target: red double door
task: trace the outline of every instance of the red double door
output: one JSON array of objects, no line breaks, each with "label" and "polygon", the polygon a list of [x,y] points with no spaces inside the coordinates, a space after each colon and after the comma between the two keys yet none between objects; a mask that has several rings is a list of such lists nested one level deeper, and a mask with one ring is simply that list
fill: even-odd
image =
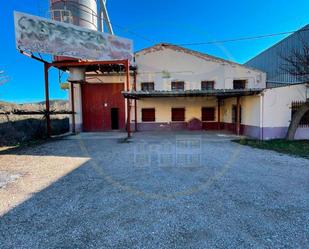
[{"label": "red double door", "polygon": [[82,106],[83,126],[83,130],[87,132],[93,132],[115,130],[119,129],[121,130],[125,130],[125,99],[121,93],[124,89],[124,83],[103,83],[101,84],[82,84]]}]

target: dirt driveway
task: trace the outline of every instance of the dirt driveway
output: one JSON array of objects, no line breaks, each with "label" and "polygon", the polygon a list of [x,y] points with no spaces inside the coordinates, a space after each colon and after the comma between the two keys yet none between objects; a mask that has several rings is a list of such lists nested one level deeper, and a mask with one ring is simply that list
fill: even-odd
[{"label": "dirt driveway", "polygon": [[84,134],[17,151],[5,152],[0,155],[0,173],[2,180],[0,187],[0,248],[157,248],[309,248],[309,160],[282,155],[275,152],[255,149],[233,143],[229,136],[197,132],[193,133],[137,133],[129,144],[121,139],[124,135],[119,133],[93,134]]}]

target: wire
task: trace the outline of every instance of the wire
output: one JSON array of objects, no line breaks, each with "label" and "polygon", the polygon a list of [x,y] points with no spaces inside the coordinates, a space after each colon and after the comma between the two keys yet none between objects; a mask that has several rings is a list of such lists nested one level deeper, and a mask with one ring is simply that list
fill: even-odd
[{"label": "wire", "polygon": [[193,43],[189,43],[177,44],[180,46],[187,46],[204,45],[220,43],[223,43],[239,41],[250,40],[260,39],[270,37],[283,35],[290,34],[297,32],[299,32],[308,31],[309,29],[308,27],[308,29],[304,29],[298,30],[290,31],[275,33],[268,34],[256,36],[243,37],[230,39],[213,41],[201,42]]},{"label": "wire", "polygon": [[[272,33],[263,35],[253,36],[244,37],[228,39],[224,40],[208,41],[204,42],[188,43],[176,44],[174,45],[183,46],[189,46],[208,45],[215,44],[232,42],[249,40],[253,40],[266,38],[271,37],[284,35],[291,34],[297,32],[309,31],[309,28],[307,28],[305,29],[290,31],[276,33]],[[121,29],[125,32],[133,35],[139,38],[152,43],[157,43],[154,40],[129,29],[109,21],[111,25],[112,25]],[[86,10],[81,10],[93,16],[94,16],[100,20],[107,21],[106,18],[102,18],[102,17],[96,14],[90,12]],[[61,1],[65,2],[68,0],[63,0]],[[71,2],[75,4],[73,1]],[[67,1],[70,2],[69,0]]]}]

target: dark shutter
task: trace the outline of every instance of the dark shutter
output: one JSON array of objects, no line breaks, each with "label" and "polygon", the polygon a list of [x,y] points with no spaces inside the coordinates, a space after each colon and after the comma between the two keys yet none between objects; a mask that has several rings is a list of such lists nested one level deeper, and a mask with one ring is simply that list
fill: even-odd
[{"label": "dark shutter", "polygon": [[155,120],[155,109],[153,108],[144,108],[146,109],[142,109],[142,121],[145,122],[154,122]]},{"label": "dark shutter", "polygon": [[[234,105],[232,107],[232,123],[236,123],[237,121],[237,107],[238,106]],[[240,106],[240,123],[242,123],[242,109]]]},{"label": "dark shutter", "polygon": [[245,89],[246,87],[246,85],[247,81],[245,80],[234,80],[233,83],[233,89]]},{"label": "dark shutter", "polygon": [[201,90],[213,90],[214,88],[214,86],[215,82],[213,81],[202,81],[201,84]]},{"label": "dark shutter", "polygon": [[141,83],[141,90],[143,91],[147,91],[151,92],[149,91],[154,91],[154,83],[152,82],[145,82]]},{"label": "dark shutter", "polygon": [[202,121],[215,121],[215,108],[211,107],[204,107],[206,108],[202,108]]},{"label": "dark shutter", "polygon": [[171,84],[172,90],[178,91],[181,90],[183,91],[184,89],[184,82],[180,81],[176,82],[172,82],[172,86]]},{"label": "dark shutter", "polygon": [[185,109],[183,108],[172,108],[172,121],[185,121]]}]

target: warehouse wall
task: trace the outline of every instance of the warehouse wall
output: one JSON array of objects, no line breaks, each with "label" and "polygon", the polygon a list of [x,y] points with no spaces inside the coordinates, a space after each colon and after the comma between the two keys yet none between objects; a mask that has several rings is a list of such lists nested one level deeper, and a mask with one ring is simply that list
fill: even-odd
[{"label": "warehouse wall", "polygon": [[296,83],[302,80],[294,76],[289,74],[282,69],[283,65],[287,63],[283,58],[291,56],[294,49],[300,51],[301,51],[305,41],[308,45],[309,37],[309,24],[298,31],[289,36],[261,53],[244,64],[244,65],[256,68],[261,70],[267,73],[267,82],[290,83]]},{"label": "warehouse wall", "polygon": [[[263,104],[263,121],[264,139],[279,138],[285,137],[291,120],[291,105],[293,101],[306,101],[306,91],[308,91],[305,84],[299,84],[297,85],[293,85],[282,87],[267,89],[264,91]],[[309,128],[298,128],[296,138],[309,139]]]},{"label": "warehouse wall", "polygon": [[168,46],[163,46],[157,45],[157,46],[141,51],[136,54],[136,62],[138,66],[138,90],[140,90],[141,82],[155,82],[155,90],[171,90],[171,81],[185,81],[185,90],[201,90],[201,81],[206,81],[211,80],[215,81],[215,89],[233,89],[233,79],[243,79],[248,81],[247,88],[262,88],[266,87],[266,74],[260,71],[241,66],[235,63],[229,62],[211,57],[196,56],[192,54],[189,54],[180,49],[178,50],[172,49]]}]

